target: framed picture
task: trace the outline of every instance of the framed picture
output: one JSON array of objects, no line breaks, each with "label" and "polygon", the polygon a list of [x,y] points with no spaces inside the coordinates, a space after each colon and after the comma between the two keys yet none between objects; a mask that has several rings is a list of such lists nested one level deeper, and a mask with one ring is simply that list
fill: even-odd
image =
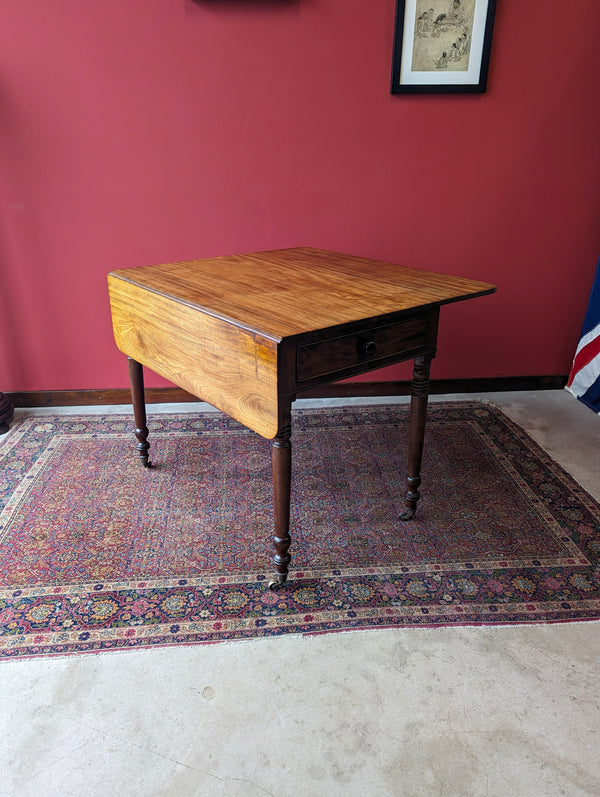
[{"label": "framed picture", "polygon": [[486,88],[496,0],[397,0],[393,56],[391,93],[456,93],[461,92],[484,93]]}]

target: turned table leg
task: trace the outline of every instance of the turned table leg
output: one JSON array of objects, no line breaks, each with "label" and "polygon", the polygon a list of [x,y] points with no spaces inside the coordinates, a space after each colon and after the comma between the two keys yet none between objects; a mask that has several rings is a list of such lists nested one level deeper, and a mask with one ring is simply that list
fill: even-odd
[{"label": "turned table leg", "polygon": [[273,541],[275,550],[274,561],[276,572],[274,578],[269,581],[269,588],[274,590],[280,588],[285,582],[287,578],[291,557],[288,551],[291,541],[289,533],[290,517],[291,458],[291,425],[286,425],[272,441],[273,499],[274,521],[274,534]]},{"label": "turned table leg", "polygon": [[407,509],[400,516],[400,520],[411,520],[415,515],[418,501],[420,497],[419,488],[421,481],[420,475],[423,451],[429,389],[429,380],[431,356],[415,357],[411,395],[411,402],[408,445],[407,491],[405,495]]},{"label": "turned table leg", "polygon": [[150,445],[147,441],[149,431],[147,425],[145,402],[143,372],[143,368],[141,364],[128,356],[128,364],[132,399],[135,424],[136,424],[135,435],[137,441],[137,450],[144,467],[153,467],[149,459],[148,452]]}]

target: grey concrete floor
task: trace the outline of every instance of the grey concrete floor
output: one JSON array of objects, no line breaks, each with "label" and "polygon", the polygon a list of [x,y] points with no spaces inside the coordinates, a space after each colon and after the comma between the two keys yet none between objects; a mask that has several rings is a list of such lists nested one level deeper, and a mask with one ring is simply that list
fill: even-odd
[{"label": "grey concrete floor", "polygon": [[[214,645],[5,662],[0,665],[0,794],[22,797],[210,795],[231,797],[345,795],[399,795],[403,797],[579,797],[600,795],[600,622],[533,626],[361,631],[312,637],[288,636]],[[496,404],[521,425],[594,496],[600,499],[600,418],[563,391],[435,397],[431,400],[478,399]],[[182,410],[172,405],[152,408],[152,412]]]}]

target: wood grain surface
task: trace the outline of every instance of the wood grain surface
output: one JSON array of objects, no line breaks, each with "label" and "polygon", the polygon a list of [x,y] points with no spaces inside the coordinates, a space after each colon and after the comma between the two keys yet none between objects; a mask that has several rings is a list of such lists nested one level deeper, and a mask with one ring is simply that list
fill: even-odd
[{"label": "wood grain surface", "polygon": [[209,403],[269,439],[276,436],[279,426],[279,406],[277,388],[277,358],[276,343],[259,335],[212,317],[177,301],[148,291],[109,275],[109,289],[115,341],[121,351],[195,396]]},{"label": "wood grain surface", "polygon": [[496,287],[487,283],[417,270],[379,261],[312,248],[303,247],[172,263],[113,271],[115,276],[234,322],[248,329],[279,339],[337,325],[419,307],[444,304],[493,292]]},{"label": "wood grain surface", "polygon": [[281,432],[283,418],[297,390],[418,355],[434,356],[439,305],[493,292],[495,287],[487,283],[425,272],[378,261],[311,248],[293,248],[112,271],[108,278],[115,341],[122,352],[271,440]]}]

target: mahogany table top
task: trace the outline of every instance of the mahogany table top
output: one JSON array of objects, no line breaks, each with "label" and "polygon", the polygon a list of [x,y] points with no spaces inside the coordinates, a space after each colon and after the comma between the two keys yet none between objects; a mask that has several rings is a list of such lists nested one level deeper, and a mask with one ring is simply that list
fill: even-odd
[{"label": "mahogany table top", "polygon": [[424,271],[370,259],[307,247],[300,247],[116,270],[110,273],[115,277],[275,340],[338,325],[413,309],[445,304],[491,293],[496,287],[488,283]]}]

